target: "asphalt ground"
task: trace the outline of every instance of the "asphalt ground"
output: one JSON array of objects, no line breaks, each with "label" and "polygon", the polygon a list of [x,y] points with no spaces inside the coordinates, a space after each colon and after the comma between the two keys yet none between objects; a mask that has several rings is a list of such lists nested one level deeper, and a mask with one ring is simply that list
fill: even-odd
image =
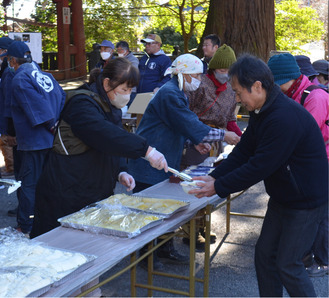
[{"label": "asphalt ground", "polygon": [[[225,237],[226,212],[225,207],[212,213],[212,231],[217,234],[217,239],[216,243],[211,245],[211,253],[209,297],[258,297],[258,290],[254,264],[254,248],[262,226],[262,219],[242,217],[231,217],[231,233]],[[248,189],[247,192],[232,202],[232,211],[257,215],[264,215],[267,207],[268,196],[265,192],[262,181]],[[126,272],[101,288],[103,297],[115,296],[113,297],[130,297],[130,273]],[[0,228],[16,225],[16,219],[12,217],[7,217],[7,211],[16,207],[17,203],[16,193],[8,195],[7,188],[0,190]],[[181,290],[188,291],[188,282],[181,280],[176,280],[164,277],[154,277],[154,285],[167,287]],[[323,277],[311,278],[313,283],[318,297],[328,297],[328,275]],[[164,263],[165,272],[189,275],[189,265],[183,265]],[[120,262],[101,277],[101,281],[121,270],[129,264],[129,257]],[[196,252],[196,271],[197,277],[201,277],[203,272],[203,252]],[[175,248],[182,254],[189,255],[189,247],[181,242],[181,238],[175,238],[174,241]],[[146,271],[138,265],[138,282],[146,282]],[[173,294],[153,291],[153,296],[161,297],[178,296]],[[196,296],[203,296],[203,291],[202,284],[196,284]],[[143,289],[137,289],[137,296],[142,297],[147,296],[147,291]],[[0,164],[3,170],[3,161],[0,154]],[[247,124],[244,122],[238,124],[243,127]],[[122,188],[118,187],[117,191],[122,193]],[[283,296],[288,297],[286,291]]]}]

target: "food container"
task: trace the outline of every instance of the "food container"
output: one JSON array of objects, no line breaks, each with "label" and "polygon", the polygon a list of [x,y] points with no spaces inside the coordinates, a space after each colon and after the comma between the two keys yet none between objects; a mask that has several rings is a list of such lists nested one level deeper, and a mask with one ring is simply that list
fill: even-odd
[{"label": "food container", "polygon": [[113,206],[117,205],[126,207],[132,210],[145,212],[150,213],[161,216],[165,218],[169,218],[174,214],[178,212],[187,208],[190,204],[188,201],[182,200],[169,199],[155,198],[139,196],[133,196],[125,194],[117,194],[112,196],[97,203],[97,204],[102,205],[106,205]]},{"label": "food container", "polygon": [[184,181],[179,184],[183,187],[184,192],[188,193],[190,191],[194,189],[201,189],[202,187],[203,186],[199,186],[196,184],[200,183],[204,184],[205,182],[201,180],[195,180],[191,182]]},{"label": "food container", "polygon": [[59,285],[91,266],[96,258],[96,256],[89,255],[78,252],[52,247],[46,245],[40,242],[33,240],[29,240],[20,233],[11,228],[0,229],[0,297],[34,297],[39,296],[48,291],[50,287]]},{"label": "food container", "polygon": [[163,221],[163,217],[158,216],[141,212],[136,212],[126,208],[122,208],[122,206],[110,206],[102,205],[104,206],[88,207],[65,217],[58,219],[62,226],[86,231],[97,234],[103,234],[131,238],[136,236],[146,230],[159,224]]}]

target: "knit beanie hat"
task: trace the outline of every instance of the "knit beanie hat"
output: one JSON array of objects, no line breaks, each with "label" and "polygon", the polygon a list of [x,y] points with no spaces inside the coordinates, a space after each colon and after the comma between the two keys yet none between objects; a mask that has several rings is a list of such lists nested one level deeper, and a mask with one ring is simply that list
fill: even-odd
[{"label": "knit beanie hat", "polygon": [[268,66],[273,74],[275,83],[281,86],[291,80],[297,79],[301,74],[300,69],[298,65],[294,56],[288,53],[283,53],[285,54],[280,54],[272,56],[269,60],[268,62]]},{"label": "knit beanie hat", "polygon": [[209,69],[227,69],[236,61],[236,57],[234,52],[232,48],[225,44],[218,48],[218,49],[212,58],[209,63]]}]

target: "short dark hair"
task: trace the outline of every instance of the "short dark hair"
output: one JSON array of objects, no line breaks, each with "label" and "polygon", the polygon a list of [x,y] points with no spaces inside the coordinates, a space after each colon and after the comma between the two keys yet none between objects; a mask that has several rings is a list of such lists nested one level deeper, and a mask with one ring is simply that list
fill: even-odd
[{"label": "short dark hair", "polygon": [[128,51],[129,51],[129,46],[127,42],[125,41],[120,41],[116,44],[116,48],[120,47]]},{"label": "short dark hair", "polygon": [[204,40],[208,39],[211,40],[211,41],[213,45],[213,46],[218,45],[219,48],[221,44],[221,41],[218,35],[214,34],[209,34],[211,35],[206,35],[208,36],[204,37]]},{"label": "short dark hair", "polygon": [[236,77],[241,87],[246,88],[250,93],[252,85],[257,81],[259,81],[262,83],[262,87],[266,90],[267,93],[271,91],[274,85],[274,79],[271,71],[265,62],[259,58],[249,54],[244,54],[238,58],[236,62],[231,66],[229,70],[229,74],[230,78]]},{"label": "short dark hair", "polygon": [[102,82],[106,78],[110,78],[110,86],[112,90],[122,84],[127,83],[127,86],[131,88],[137,86],[139,82],[139,72],[137,68],[133,66],[131,62],[125,58],[117,58],[115,59],[111,59],[106,65],[103,69],[102,74],[101,72],[102,78]]}]

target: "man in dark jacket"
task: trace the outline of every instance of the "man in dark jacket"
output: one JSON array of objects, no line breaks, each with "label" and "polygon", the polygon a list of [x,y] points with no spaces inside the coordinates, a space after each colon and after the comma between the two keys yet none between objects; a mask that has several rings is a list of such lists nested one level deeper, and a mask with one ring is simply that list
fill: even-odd
[{"label": "man in dark jacket", "polygon": [[262,60],[245,54],[234,63],[229,72],[233,89],[236,93],[236,100],[242,104],[250,113],[250,119],[248,127],[240,141],[227,159],[220,164],[209,176],[194,178],[206,181],[205,185],[199,190],[189,191],[199,197],[210,196],[216,193],[222,197],[247,188],[262,180],[270,197],[261,233],[255,248],[255,263],[260,296],[282,297],[284,285],[290,296],[309,297],[316,296],[315,290],[302,262],[302,258],[311,247],[315,238],[319,223],[326,215],[328,211],[328,166],[324,142],[318,126],[313,117],[299,104],[286,97],[275,84],[270,70]]},{"label": "man in dark jacket", "polygon": [[163,76],[165,72],[171,65],[171,60],[164,52],[161,48],[162,42],[161,37],[155,34],[149,34],[146,39],[141,40],[145,45],[145,55],[141,58],[139,62],[140,80],[139,85],[137,89],[137,93],[155,92],[170,79],[170,75]]}]

